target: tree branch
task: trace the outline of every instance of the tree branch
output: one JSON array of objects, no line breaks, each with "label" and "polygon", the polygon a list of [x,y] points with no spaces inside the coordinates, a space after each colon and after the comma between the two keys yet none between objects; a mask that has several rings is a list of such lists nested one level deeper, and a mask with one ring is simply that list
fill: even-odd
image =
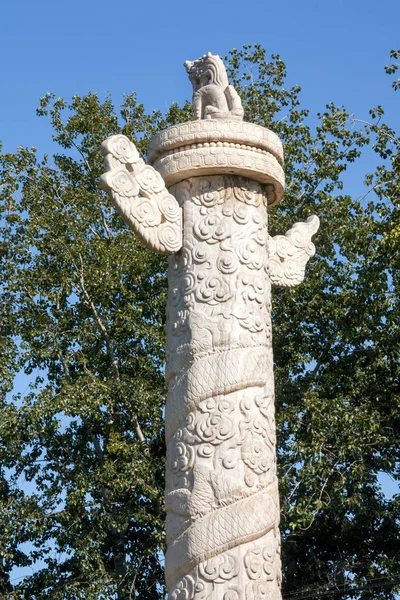
[{"label": "tree branch", "polygon": [[[87,291],[84,281],[83,270],[83,263],[82,258],[80,255],[81,269],[79,279],[79,284],[84,297],[91,310],[105,341],[108,356],[111,364],[111,368],[113,376],[116,381],[120,381],[120,377],[118,365],[115,356],[113,342],[101,318],[95,305]],[[132,419],[135,432],[138,439],[144,450],[145,457],[149,457],[149,450],[146,445],[145,437],[140,426],[137,416],[133,414]]]}]

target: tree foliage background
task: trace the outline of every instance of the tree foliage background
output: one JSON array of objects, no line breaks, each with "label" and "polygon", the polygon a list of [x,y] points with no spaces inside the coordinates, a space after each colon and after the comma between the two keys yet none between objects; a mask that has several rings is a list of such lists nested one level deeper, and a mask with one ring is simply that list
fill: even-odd
[{"label": "tree foliage background", "polygon": [[[166,259],[145,250],[118,217],[97,185],[103,168],[98,146],[109,135],[121,132],[133,139],[145,156],[148,139],[160,129],[191,118],[191,104],[173,105],[166,114],[147,112],[134,95],[126,96],[118,112],[110,101],[92,93],[66,101],[48,94],[39,102],[38,115],[50,119],[59,150],[53,157],[40,157],[35,148],[20,148],[13,154],[0,154],[0,597],[12,600],[116,600],[164,598],[162,555],[164,547],[163,478],[164,474],[163,409],[166,392],[163,376],[166,287]],[[369,121],[359,121],[343,108],[329,103],[317,117],[301,106],[300,87],[285,88],[286,66],[278,55],[268,56],[260,45],[231,50],[226,62],[230,78],[242,97],[246,119],[273,129],[283,140],[286,156],[287,191],[284,200],[271,214],[271,235],[285,232],[293,222],[317,213],[322,223],[316,238],[317,251],[302,285],[292,290],[276,290],[273,298],[279,456],[285,598],[395,598],[400,583],[400,495],[387,498],[381,490],[380,472],[399,480],[400,428],[399,410],[400,146],[399,134],[386,124],[383,107],[372,108]],[[344,192],[354,164],[365,156],[375,165],[360,183],[357,198]],[[32,384],[24,393],[12,394],[14,380],[21,371],[32,376]],[[396,76],[400,51],[392,51],[387,73]],[[32,574],[18,579],[18,567],[32,568]]]}]

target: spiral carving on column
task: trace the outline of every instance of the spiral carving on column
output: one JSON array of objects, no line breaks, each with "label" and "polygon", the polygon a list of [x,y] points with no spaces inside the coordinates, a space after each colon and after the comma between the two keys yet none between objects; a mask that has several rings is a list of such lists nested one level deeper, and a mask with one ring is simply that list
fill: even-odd
[{"label": "spiral carving on column", "polygon": [[112,136],[102,144],[106,171],[99,181],[123,218],[149,249],[169,255],[167,319],[167,354],[166,375],[168,394],[165,416],[167,452],[165,505],[167,513],[166,579],[170,600],[279,600],[281,579],[278,494],[275,459],[274,393],[270,295],[272,286],[294,287],[303,280],[307,261],[316,252],[310,237],[319,229],[318,217],[310,217],[303,223],[297,223],[284,235],[268,236],[266,209],[281,200],[284,191],[283,150],[279,138],[268,129],[242,121],[219,118],[180,124],[155,135],[149,147],[149,165],[145,165],[133,144],[123,135]]},{"label": "spiral carving on column", "polygon": [[265,185],[237,176],[193,177],[169,189],[182,207],[184,216],[183,249],[169,260],[169,276],[167,369],[168,395],[166,410],[167,470],[166,498],[167,528],[166,580],[171,600],[252,600],[265,597],[278,598],[280,579],[279,538],[279,507],[275,461],[275,436],[270,307],[270,285],[268,274],[267,199]]}]

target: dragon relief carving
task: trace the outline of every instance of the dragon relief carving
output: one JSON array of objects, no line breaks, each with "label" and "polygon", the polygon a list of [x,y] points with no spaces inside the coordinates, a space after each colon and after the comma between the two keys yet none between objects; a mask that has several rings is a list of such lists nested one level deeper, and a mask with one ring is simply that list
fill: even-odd
[{"label": "dragon relief carving", "polygon": [[[167,319],[167,354],[166,377],[168,388],[165,422],[167,450],[165,506],[167,514],[166,580],[170,600],[253,600],[264,598],[279,600],[281,575],[279,531],[279,501],[276,475],[273,366],[271,319],[271,285],[293,287],[303,281],[306,263],[316,250],[310,239],[320,225],[317,217],[311,217],[304,223],[297,223],[284,235],[268,236],[266,208],[274,185],[264,176],[258,181],[243,175],[243,168],[249,163],[248,152],[253,152],[252,164],[281,155],[275,138],[251,129],[276,155],[251,145],[241,153],[241,143],[232,151],[232,168],[197,176],[190,170],[198,155],[217,164],[220,145],[189,146],[194,157],[180,179],[167,187],[159,173],[141,159],[134,145],[123,135],[112,136],[102,144],[106,172],[101,179],[101,185],[125,221],[150,250],[169,255]],[[221,58],[209,54],[196,61],[185,63],[194,90],[193,99],[195,118],[211,124],[226,119],[237,125],[243,114],[240,98],[229,84]],[[180,148],[173,147],[171,157],[179,156]],[[187,143],[172,140],[172,145]]]}]

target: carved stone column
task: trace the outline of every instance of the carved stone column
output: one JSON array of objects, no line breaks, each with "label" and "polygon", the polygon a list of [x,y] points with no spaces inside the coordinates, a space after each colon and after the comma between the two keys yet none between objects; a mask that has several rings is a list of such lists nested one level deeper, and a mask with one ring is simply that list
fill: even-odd
[{"label": "carved stone column", "polygon": [[280,138],[263,127],[241,121],[243,112],[235,90],[219,86],[203,76],[224,64],[210,55],[186,65],[194,87],[194,104],[198,120],[171,127],[154,138],[149,146],[149,167],[138,157],[135,147],[124,136],[112,136],[103,145],[107,171],[101,181],[120,213],[148,247],[169,254],[167,324],[167,377],[166,434],[167,450],[166,483],[167,536],[166,579],[170,600],[279,600],[281,577],[279,527],[279,504],[275,456],[274,390],[271,321],[271,284],[293,287],[302,281],[306,263],[315,250],[310,237],[318,228],[318,219],[312,216],[304,223],[298,223],[284,236],[268,237],[267,207],[281,200],[284,188],[283,153]]},{"label": "carved stone column", "polygon": [[272,598],[279,598],[280,571],[279,550],[279,506],[275,462],[275,433],[270,308],[270,282],[267,275],[268,259],[266,206],[267,192],[264,185],[236,175],[192,177],[170,189],[183,207],[185,244],[181,252],[170,259],[169,272],[167,378],[169,389],[166,411],[167,471],[166,503],[167,517],[167,537],[166,576],[171,598],[178,600],[187,587],[189,598],[228,600],[262,598],[264,591]]}]

